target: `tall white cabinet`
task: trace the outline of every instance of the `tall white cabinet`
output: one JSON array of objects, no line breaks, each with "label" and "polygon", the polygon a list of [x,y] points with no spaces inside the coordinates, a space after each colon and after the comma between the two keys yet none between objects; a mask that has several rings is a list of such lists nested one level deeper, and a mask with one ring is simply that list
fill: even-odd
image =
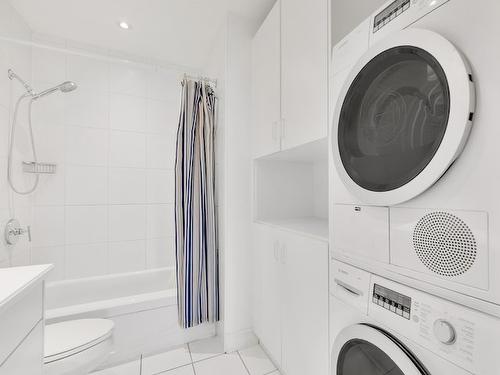
[{"label": "tall white cabinet", "polygon": [[284,375],[328,375],[328,349],[328,164],[327,159],[328,94],[328,1],[278,0],[255,36],[252,47],[252,87],[253,179],[253,276],[254,297],[253,306],[254,330],[261,344]]},{"label": "tall white cabinet", "polygon": [[291,148],[326,137],[328,125],[328,4],[327,0],[308,1],[300,0],[278,0],[255,36],[252,47],[253,85],[253,157],[259,157]]}]

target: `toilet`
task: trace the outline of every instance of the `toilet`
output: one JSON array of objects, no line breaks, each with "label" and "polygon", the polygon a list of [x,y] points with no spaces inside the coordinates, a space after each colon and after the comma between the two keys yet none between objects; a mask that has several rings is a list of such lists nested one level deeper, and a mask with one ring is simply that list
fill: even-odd
[{"label": "toilet", "polygon": [[99,366],[112,353],[112,336],[114,324],[111,320],[103,319],[82,319],[49,324],[45,328],[44,364],[43,371],[43,375],[85,375]]}]

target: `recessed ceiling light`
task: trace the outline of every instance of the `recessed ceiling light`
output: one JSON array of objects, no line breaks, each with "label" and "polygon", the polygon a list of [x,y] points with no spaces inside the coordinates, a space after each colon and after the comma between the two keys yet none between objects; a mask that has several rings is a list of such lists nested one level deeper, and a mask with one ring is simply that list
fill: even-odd
[{"label": "recessed ceiling light", "polygon": [[127,30],[131,28],[131,26],[128,22],[124,21],[120,21],[118,25],[119,25],[119,27],[125,30]]}]

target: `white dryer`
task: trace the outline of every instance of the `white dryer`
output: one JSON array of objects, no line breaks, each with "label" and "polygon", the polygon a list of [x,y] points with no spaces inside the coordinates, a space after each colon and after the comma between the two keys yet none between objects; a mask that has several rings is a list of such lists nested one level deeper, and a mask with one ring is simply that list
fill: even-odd
[{"label": "white dryer", "polygon": [[500,70],[497,65],[500,55],[498,45],[500,3],[494,0],[484,0],[476,3],[464,0],[395,0],[385,4],[335,46],[333,50],[330,142],[331,230],[331,248],[336,258],[402,282],[471,304],[480,304],[484,309],[500,315],[500,273],[492,271],[500,268],[500,169],[496,166],[500,157],[498,115],[500,99]]},{"label": "white dryer", "polygon": [[332,276],[331,300],[330,375],[498,375],[497,358],[498,354],[497,346],[491,344],[491,337],[500,337],[500,324],[497,318],[467,308],[388,280],[340,262],[335,261],[331,264]]}]

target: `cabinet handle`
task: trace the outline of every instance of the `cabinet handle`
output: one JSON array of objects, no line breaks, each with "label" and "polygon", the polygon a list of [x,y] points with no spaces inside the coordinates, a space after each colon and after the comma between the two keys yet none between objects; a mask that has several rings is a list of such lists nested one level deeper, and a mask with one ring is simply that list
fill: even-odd
[{"label": "cabinet handle", "polygon": [[280,123],[280,135],[282,142],[286,137],[286,128],[285,119],[283,118],[281,118]]},{"label": "cabinet handle", "polygon": [[279,241],[275,241],[273,246],[274,250],[274,257],[276,261],[279,261],[280,256],[279,255]]},{"label": "cabinet handle", "polygon": [[287,258],[287,249],[285,244],[282,244],[281,249],[281,262],[282,264],[286,264]]},{"label": "cabinet handle", "polygon": [[275,141],[277,140],[278,134],[278,129],[279,121],[273,121],[272,124],[272,140]]}]

